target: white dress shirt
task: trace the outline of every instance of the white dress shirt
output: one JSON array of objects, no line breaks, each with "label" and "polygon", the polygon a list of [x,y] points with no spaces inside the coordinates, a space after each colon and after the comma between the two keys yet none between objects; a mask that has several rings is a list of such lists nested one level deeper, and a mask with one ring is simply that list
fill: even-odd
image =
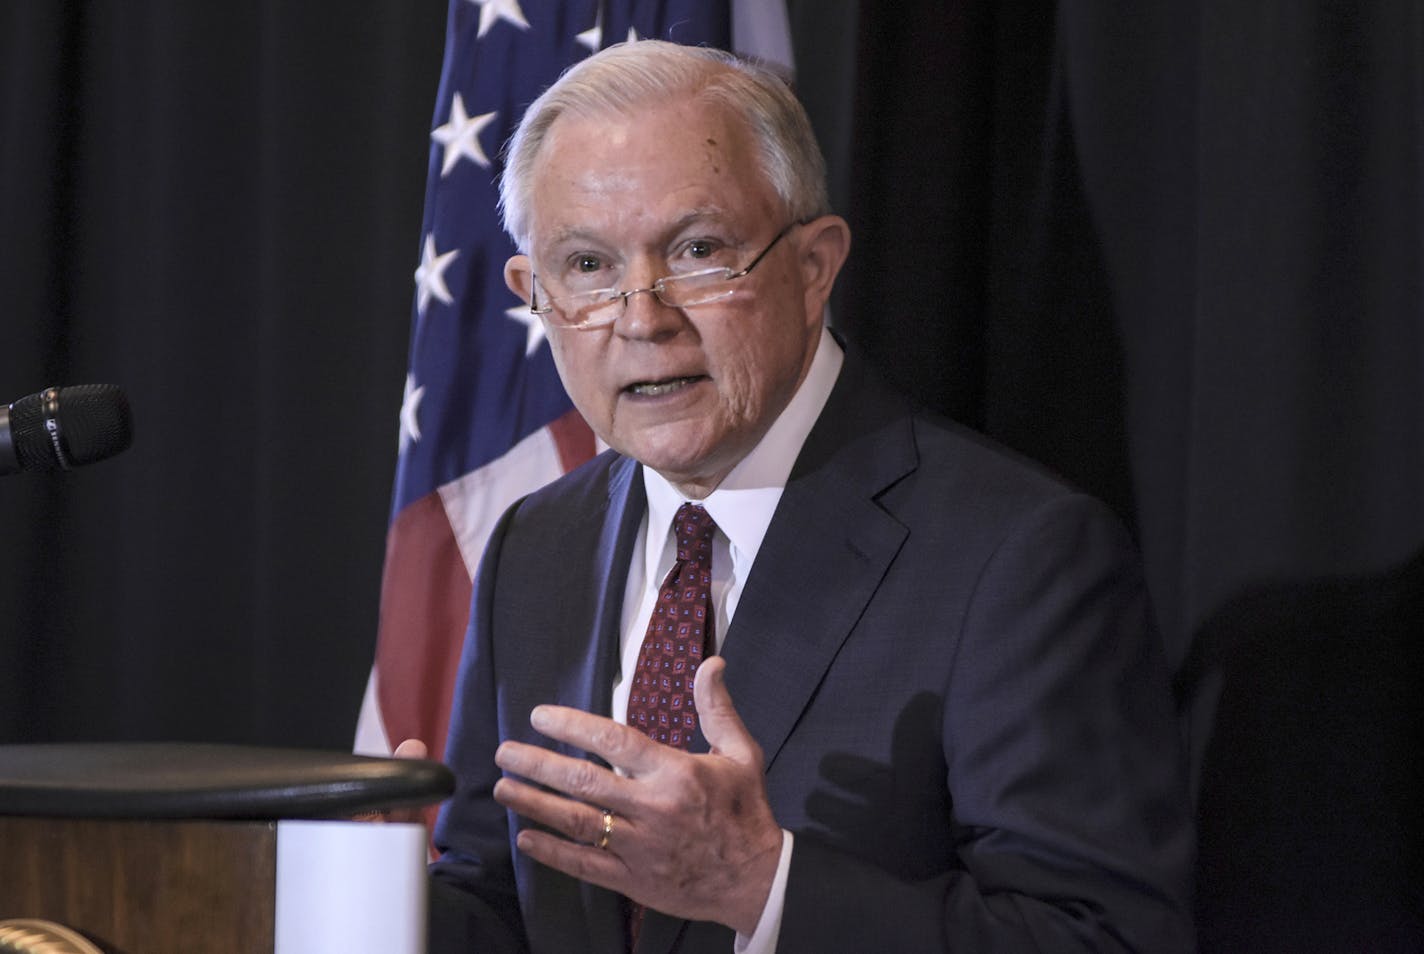
[{"label": "white dress shirt", "polygon": [[[824,326],[808,374],[786,407],[761,440],[701,502],[718,526],[713,542],[712,594],[716,645],[719,651],[760,547],[797,456],[831,392],[843,361],[843,353]],[[648,506],[634,545],[623,603],[620,650],[621,671],[613,687],[612,718],[625,722],[632,676],[661,583],[671,570],[677,554],[670,527],[677,510],[687,499],[662,476],[645,466],[642,471]],[[791,833],[783,830],[782,853],[773,886],[753,935],[737,935],[734,954],[772,954],[776,950],[793,842]]]}]

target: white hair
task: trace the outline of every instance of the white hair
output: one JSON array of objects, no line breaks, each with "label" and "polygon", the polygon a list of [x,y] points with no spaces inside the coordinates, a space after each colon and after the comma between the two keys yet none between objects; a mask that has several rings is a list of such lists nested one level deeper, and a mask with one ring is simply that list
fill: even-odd
[{"label": "white hair", "polygon": [[788,84],[775,72],[748,60],[714,48],[686,46],[660,40],[642,40],[614,45],[574,65],[530,105],[505,149],[505,167],[500,180],[500,205],[505,229],[522,252],[529,249],[529,205],[533,174],[540,150],[554,122],[566,112],[582,117],[634,114],[639,107],[679,94],[722,104],[745,121],[758,147],[763,175],[785,205],[789,218],[803,222],[829,212],[824,161],[806,113]]}]

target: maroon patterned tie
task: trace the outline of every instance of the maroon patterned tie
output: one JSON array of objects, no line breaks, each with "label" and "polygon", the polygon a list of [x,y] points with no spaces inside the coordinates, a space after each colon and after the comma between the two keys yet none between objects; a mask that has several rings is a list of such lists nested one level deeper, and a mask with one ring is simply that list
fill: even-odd
[{"label": "maroon patterned tie", "polygon": [[[715,630],[711,591],[712,542],[717,525],[701,505],[683,503],[673,520],[677,549],[676,562],[660,588],[637,661],[628,703],[627,722],[657,741],[687,750],[698,721],[693,696],[695,674],[701,661],[715,652]],[[635,950],[643,916],[642,905],[630,904],[629,919],[630,950]]]},{"label": "maroon patterned tie", "polygon": [[673,525],[677,546],[677,560],[660,589],[637,661],[629,697],[627,722],[658,741],[687,750],[697,724],[693,695],[694,677],[701,660],[715,651],[715,630],[711,594],[712,539],[717,526],[702,506],[684,502],[674,517]]}]

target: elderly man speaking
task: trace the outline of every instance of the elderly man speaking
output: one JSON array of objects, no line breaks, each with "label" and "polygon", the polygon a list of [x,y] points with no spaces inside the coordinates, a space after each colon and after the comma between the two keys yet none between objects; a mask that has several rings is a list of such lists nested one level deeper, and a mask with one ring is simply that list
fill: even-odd
[{"label": "elderly man speaking", "polygon": [[506,282],[544,320],[558,370],[576,406],[611,451],[512,507],[494,531],[478,575],[446,757],[460,781],[437,826],[431,909],[433,954],[628,952],[1179,952],[1192,948],[1187,889],[1193,842],[1183,765],[1166,677],[1131,542],[1103,506],[976,436],[901,399],[823,326],[827,297],[850,248],[849,226],[828,210],[822,162],[804,112],[780,78],[721,52],[645,41],[613,47],[576,65],[530,106],[509,147],[502,197],[506,226],[521,251],[506,264]]}]

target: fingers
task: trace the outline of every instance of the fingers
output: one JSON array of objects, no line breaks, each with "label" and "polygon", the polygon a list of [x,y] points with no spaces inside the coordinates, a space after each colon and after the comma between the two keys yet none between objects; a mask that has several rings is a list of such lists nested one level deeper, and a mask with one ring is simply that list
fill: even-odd
[{"label": "fingers", "polygon": [[628,866],[618,852],[619,838],[626,843],[634,837],[633,825],[624,817],[506,777],[496,783],[493,792],[496,801],[550,831],[525,827],[518,834],[515,843],[521,852],[538,862],[590,883],[616,889],[629,875]]},{"label": "fingers", "polygon": [[662,764],[668,753],[667,747],[652,740],[641,731],[607,718],[564,706],[540,705],[531,712],[531,726],[546,736],[598,755],[611,765],[634,775],[650,772]]},{"label": "fingers", "polygon": [[523,829],[517,836],[516,843],[519,850],[536,861],[583,881],[616,890],[620,889],[628,874],[628,865],[612,850],[603,850],[569,841],[551,834],[531,829]]},{"label": "fingers", "polygon": [[595,846],[604,839],[604,809],[594,804],[573,800],[514,779],[504,778],[496,783],[493,793],[496,801],[535,823],[562,834],[575,843]]},{"label": "fingers", "polygon": [[761,751],[735,710],[723,678],[725,663],[717,657],[702,663],[694,690],[704,732],[715,751],[697,755],[653,741],[636,729],[571,708],[540,705],[531,714],[531,725],[545,736],[582,753],[591,753],[628,773],[623,775],[589,758],[569,756],[540,745],[507,740],[496,751],[495,762],[506,774],[494,784],[493,798],[522,819],[516,838],[517,850],[533,860],[581,880],[619,892],[637,902],[680,917],[717,920],[747,934],[755,929],[775,874],[784,836],[766,797]]},{"label": "fingers", "polygon": [[629,782],[612,771],[588,760],[569,757],[540,747],[506,740],[496,752],[496,764],[505,771],[584,803],[621,810],[629,803],[626,788]]},{"label": "fingers", "polygon": [[428,748],[422,740],[412,738],[404,740],[394,750],[392,757],[406,759],[426,759],[428,755]]},{"label": "fingers", "polygon": [[694,700],[703,733],[714,753],[743,765],[760,767],[762,760],[761,748],[747,730],[735,708],[725,683],[725,659],[714,655],[699,666],[694,686]]}]

